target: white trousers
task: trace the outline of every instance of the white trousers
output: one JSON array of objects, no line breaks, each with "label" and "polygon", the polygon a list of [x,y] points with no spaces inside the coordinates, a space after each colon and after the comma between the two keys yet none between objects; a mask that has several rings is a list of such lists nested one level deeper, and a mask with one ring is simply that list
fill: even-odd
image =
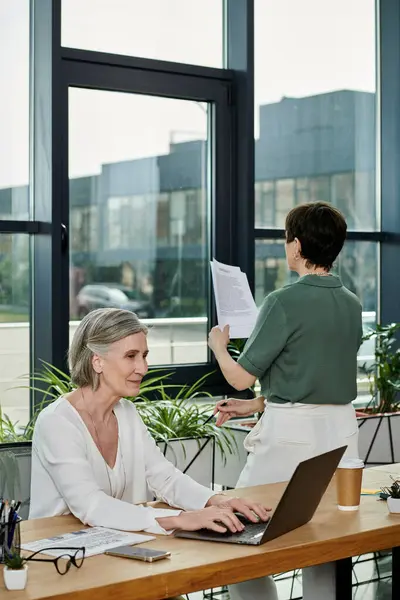
[{"label": "white trousers", "polygon": [[[243,487],[287,481],[290,479],[299,462],[344,445],[348,445],[345,456],[358,459],[358,425],[353,405],[330,405],[280,404],[266,403],[265,412],[260,420],[244,441],[244,445],[249,453],[246,464],[238,480],[237,487]],[[303,600],[331,600],[334,596],[334,563],[303,569]],[[257,579],[229,586],[230,600],[278,600],[276,586],[270,576]]]}]

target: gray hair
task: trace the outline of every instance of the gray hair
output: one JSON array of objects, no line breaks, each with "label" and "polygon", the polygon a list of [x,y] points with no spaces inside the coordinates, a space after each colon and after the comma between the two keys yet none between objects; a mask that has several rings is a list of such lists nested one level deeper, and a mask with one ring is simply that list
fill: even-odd
[{"label": "gray hair", "polygon": [[92,367],[92,355],[105,356],[111,344],[131,335],[142,332],[147,335],[147,327],[141,323],[135,313],[130,311],[116,308],[100,308],[90,312],[83,318],[75,332],[68,354],[68,359],[72,383],[79,387],[90,386],[95,392],[99,385],[99,376]]}]

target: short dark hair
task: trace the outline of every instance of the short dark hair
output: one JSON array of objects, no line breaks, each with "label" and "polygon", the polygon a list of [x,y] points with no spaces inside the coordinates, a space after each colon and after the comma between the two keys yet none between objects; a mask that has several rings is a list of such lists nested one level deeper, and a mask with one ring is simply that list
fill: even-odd
[{"label": "short dark hair", "polygon": [[331,205],[325,202],[310,202],[295,207],[287,215],[285,224],[287,244],[291,242],[296,238],[301,242],[301,255],[307,262],[307,268],[312,265],[330,270],[334,262],[341,250],[345,241],[347,228],[346,222],[341,212]]}]

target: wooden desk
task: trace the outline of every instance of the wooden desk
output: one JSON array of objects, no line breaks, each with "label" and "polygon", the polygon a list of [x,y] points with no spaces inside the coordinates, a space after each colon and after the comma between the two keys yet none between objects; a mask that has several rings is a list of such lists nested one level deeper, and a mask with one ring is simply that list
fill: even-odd
[{"label": "wooden desk", "polygon": [[[146,544],[147,547],[171,550],[171,559],[149,564],[104,555],[88,558],[80,570],[73,568],[64,576],[59,576],[51,563],[30,563],[27,589],[21,592],[9,592],[3,597],[4,585],[0,577],[0,596],[8,600],[40,600],[51,597],[60,600],[108,600],[115,597],[121,600],[158,600],[176,595],[242,581],[262,576],[337,560],[339,579],[343,576],[341,592],[335,592],[340,600],[351,598],[351,557],[373,551],[394,548],[394,588],[400,586],[400,518],[389,514],[385,503],[372,496],[362,496],[360,511],[353,513],[339,512],[336,507],[334,485],[330,486],[311,522],[304,526],[264,545],[255,547],[195,541],[162,536]],[[22,536],[24,541],[31,541],[75,530],[82,526],[73,516],[27,521],[23,523]],[[275,484],[236,490],[235,495],[247,496],[275,507],[286,485]],[[376,487],[387,482],[389,473],[400,474],[400,465],[365,470],[364,487]]]}]

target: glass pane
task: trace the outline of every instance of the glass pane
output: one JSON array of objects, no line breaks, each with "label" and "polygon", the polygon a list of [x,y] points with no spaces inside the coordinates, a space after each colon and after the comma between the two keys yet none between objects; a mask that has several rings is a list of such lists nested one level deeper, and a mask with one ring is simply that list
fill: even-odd
[{"label": "glass pane", "polygon": [[62,46],[110,53],[221,68],[223,64],[223,0],[62,0]]},{"label": "glass pane", "polygon": [[29,0],[0,0],[0,71],[1,75],[0,94],[0,220],[26,220],[30,218],[28,196],[29,168]]},{"label": "glass pane", "polygon": [[[324,2],[317,0],[304,0],[297,2],[290,0],[255,0],[255,133],[256,227],[284,227],[284,214],[295,204],[319,200],[331,202],[345,213],[349,229],[371,230],[378,229],[375,175],[376,153],[375,93],[376,89],[375,16],[375,0],[339,0]],[[270,185],[270,191],[265,193],[265,185]]]},{"label": "glass pane", "polygon": [[265,296],[276,289],[280,288],[296,280],[297,275],[289,271],[287,267],[285,255],[284,240],[257,240],[255,247],[255,303],[260,306]]},{"label": "glass pane", "polygon": [[[347,241],[333,270],[341,279],[344,285],[358,296],[363,306],[363,323],[365,332],[376,325],[377,301],[378,263],[378,244],[373,242]],[[298,275],[288,271],[286,263],[284,244],[283,240],[257,240],[255,248],[256,255],[255,284],[255,295],[256,305],[260,305],[264,297],[272,291],[296,280]],[[361,366],[373,360],[374,346],[372,341],[364,342],[359,351],[359,365]],[[360,395],[368,393],[368,382],[365,375],[359,370],[358,385]]]},{"label": "glass pane", "polygon": [[149,332],[150,364],[170,364],[207,362],[207,293],[209,270],[207,179],[207,157],[208,105],[196,102],[123,93],[70,88],[70,144],[69,155],[70,177],[70,301],[71,335],[75,329],[76,321],[92,309],[109,306],[128,308],[155,325]]},{"label": "glass pane", "polygon": [[[0,234],[0,241],[0,395],[0,402],[1,410],[14,422],[19,421],[20,425],[26,424],[29,418],[29,390],[15,388],[25,384],[18,378],[29,373],[30,349],[30,305],[29,236],[22,234]],[[6,441],[1,433],[0,427],[0,443]]]}]

